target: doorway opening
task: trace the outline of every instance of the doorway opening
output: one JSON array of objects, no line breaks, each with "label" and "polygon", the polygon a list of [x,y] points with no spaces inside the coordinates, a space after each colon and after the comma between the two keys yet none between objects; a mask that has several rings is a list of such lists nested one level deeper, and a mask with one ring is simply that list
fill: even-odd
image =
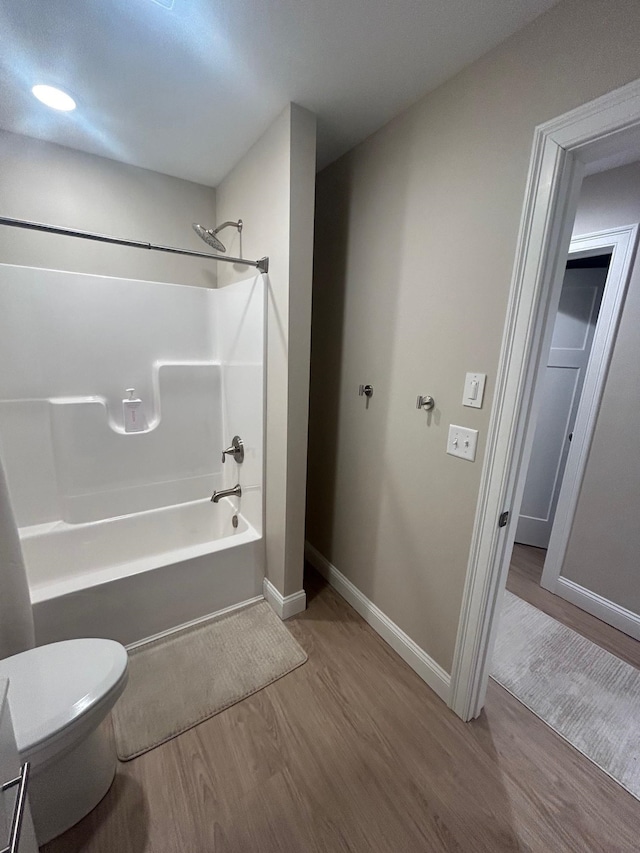
[{"label": "doorway opening", "polygon": [[552,339],[546,369],[541,378],[540,409],[535,429],[530,459],[525,478],[522,501],[515,536],[515,543],[548,550],[556,510],[590,356],[612,253],[583,256],[582,252],[570,251],[565,270],[559,304],[553,323]]},{"label": "doorway opening", "polygon": [[[468,569],[451,680],[449,704],[466,721],[477,716],[483,707],[492,655],[524,488],[524,476],[531,452],[540,401],[538,378],[546,371],[553,330],[551,321],[557,311],[581,184],[586,175],[634,162],[640,151],[640,80],[541,126],[536,130],[504,337]],[[585,460],[588,442],[568,457],[548,550],[552,548],[554,538],[569,540],[569,532],[559,518],[564,500],[569,511],[578,494],[581,475],[580,465],[571,460]],[[576,441],[580,418],[593,427],[600,402],[593,394],[594,405],[584,406],[577,415],[572,446]],[[635,232],[625,251],[612,252],[611,266],[625,255],[628,263],[634,252]],[[602,382],[608,366],[603,360],[595,379]],[[589,399],[586,376],[582,398]],[[509,521],[505,528],[500,522],[509,511]],[[615,326],[608,325],[608,332],[615,336]]]}]

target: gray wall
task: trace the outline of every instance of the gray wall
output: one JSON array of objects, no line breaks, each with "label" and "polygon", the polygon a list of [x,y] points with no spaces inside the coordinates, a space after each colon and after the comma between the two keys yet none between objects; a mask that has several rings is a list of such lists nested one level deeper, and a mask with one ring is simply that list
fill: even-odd
[{"label": "gray wall", "polygon": [[[520,217],[535,126],[640,76],[640,4],[635,0],[565,0],[496,49],[426,97],[324,171],[318,177],[313,327],[307,539],[446,670],[451,668]],[[480,429],[479,452],[474,464],[445,455],[447,426],[450,422]],[[483,410],[461,407],[465,371],[489,374]],[[434,395],[438,406],[431,418],[414,408],[418,393]],[[371,382],[376,390],[368,410],[356,390],[361,382]]]},{"label": "gray wall", "polygon": [[[191,222],[216,223],[215,189],[27,137],[0,131],[0,215],[43,222],[79,230],[92,231],[125,238],[204,251],[211,251],[191,230]],[[37,233],[0,226],[0,263],[4,263],[211,287],[216,285],[216,263],[139,249],[105,245],[69,237]]]},{"label": "gray wall", "polygon": [[[632,273],[612,356],[589,457],[561,575],[640,615],[640,452],[636,443],[640,418],[640,263],[636,260]],[[640,162],[586,178],[583,185],[574,230],[577,235],[640,222]]]},{"label": "gray wall", "polygon": [[[217,188],[218,220],[243,218],[243,233],[224,231],[229,254],[256,259],[268,254],[270,260],[267,313],[268,317],[266,435],[266,537],[267,577],[284,596],[302,590],[303,578],[307,434],[315,176],[316,120],[313,114],[291,103]],[[224,285],[251,272],[247,267],[219,264],[219,286]]]}]

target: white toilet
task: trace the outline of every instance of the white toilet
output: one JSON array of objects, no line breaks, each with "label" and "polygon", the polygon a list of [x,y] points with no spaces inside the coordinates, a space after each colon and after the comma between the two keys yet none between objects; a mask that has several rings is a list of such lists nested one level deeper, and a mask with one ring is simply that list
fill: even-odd
[{"label": "white toilet", "polygon": [[110,728],[104,725],[107,716],[126,686],[128,662],[127,652],[118,642],[102,639],[79,639],[55,643],[28,650],[0,660],[0,677],[9,678],[9,702],[20,759],[30,762],[29,797],[38,843],[42,845],[66,830],[91,811],[108,791],[115,774],[116,756]]}]

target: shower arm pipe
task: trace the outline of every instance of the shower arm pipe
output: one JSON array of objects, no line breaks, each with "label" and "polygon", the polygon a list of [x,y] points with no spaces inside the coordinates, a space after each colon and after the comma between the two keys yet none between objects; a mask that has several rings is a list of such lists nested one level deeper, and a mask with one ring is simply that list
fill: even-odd
[{"label": "shower arm pipe", "polygon": [[70,236],[100,242],[128,247],[132,247],[181,255],[204,258],[234,263],[256,267],[260,273],[267,273],[269,268],[269,257],[264,257],[258,260],[252,260],[161,245],[110,236],[92,232],[69,229],[31,221],[4,217],[0,217],[0,225],[15,227],[66,236]]}]

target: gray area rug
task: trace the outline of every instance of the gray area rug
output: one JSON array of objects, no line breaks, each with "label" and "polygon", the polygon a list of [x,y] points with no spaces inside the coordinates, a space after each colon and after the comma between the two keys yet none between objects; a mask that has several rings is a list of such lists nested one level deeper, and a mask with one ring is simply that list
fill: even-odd
[{"label": "gray area rug", "polygon": [[135,648],[129,652],[129,679],[127,687],[112,712],[118,758],[125,762],[167,741],[245,698],[292,671],[307,660],[307,655],[266,602],[259,602],[240,611]]},{"label": "gray area rug", "polygon": [[492,677],[565,739],[637,798],[640,799],[640,671],[510,593],[506,591],[493,660]]}]

